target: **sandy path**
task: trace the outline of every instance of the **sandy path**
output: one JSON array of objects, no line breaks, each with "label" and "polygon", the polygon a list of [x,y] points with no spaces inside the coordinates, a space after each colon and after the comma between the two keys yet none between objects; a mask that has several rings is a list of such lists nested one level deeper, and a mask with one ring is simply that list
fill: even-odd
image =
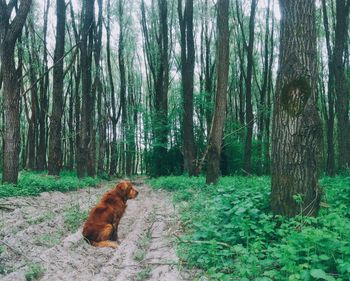
[{"label": "sandy path", "polygon": [[0,206],[6,204],[11,210],[0,209],[0,274],[0,281],[26,280],[25,275],[31,263],[39,264],[45,271],[40,280],[72,280],[76,281],[101,280],[135,281],[150,280],[161,280],[172,281],[189,280],[179,270],[178,261],[172,245],[172,235],[177,229],[175,208],[171,202],[167,193],[152,190],[141,182],[135,186],[140,190],[139,196],[134,200],[128,201],[128,207],[119,227],[119,237],[121,244],[118,249],[114,250],[109,248],[96,248],[89,245],[81,238],[81,227],[74,233],[70,233],[65,222],[67,210],[73,206],[78,207],[82,211],[90,210],[104,192],[112,187],[116,183],[108,183],[99,188],[85,189],[67,193],[54,192],[44,193],[38,197],[31,197],[0,199]]}]

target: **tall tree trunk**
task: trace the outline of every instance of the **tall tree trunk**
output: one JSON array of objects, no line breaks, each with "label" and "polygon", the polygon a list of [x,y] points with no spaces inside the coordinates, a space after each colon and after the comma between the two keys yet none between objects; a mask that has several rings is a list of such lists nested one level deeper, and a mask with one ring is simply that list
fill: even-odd
[{"label": "tall tree trunk", "polygon": [[37,125],[38,101],[38,89],[35,83],[37,76],[37,69],[38,62],[35,58],[36,48],[36,43],[33,23],[31,19],[26,30],[26,35],[28,39],[26,43],[29,66],[29,80],[32,86],[30,91],[31,95],[30,102],[30,113],[26,114],[27,115],[28,125],[27,144],[26,146],[27,148],[26,168],[33,171],[36,167],[36,143]]},{"label": "tall tree trunk", "polygon": [[119,30],[118,53],[118,61],[120,76],[120,96],[121,116],[122,136],[123,140],[121,144],[121,174],[125,175],[126,149],[127,145],[127,128],[128,124],[127,115],[127,101],[126,97],[127,93],[126,84],[126,70],[124,54],[125,43],[124,38],[125,25],[124,18],[124,4],[123,0],[119,0],[118,6],[119,20],[119,26],[120,30]]},{"label": "tall tree trunk", "polygon": [[229,0],[218,0],[218,4],[217,25],[218,29],[217,66],[217,85],[215,103],[215,109],[211,129],[208,154],[208,162],[206,178],[206,183],[214,183],[218,180],[220,172],[221,147],[224,125],[226,109],[227,92],[229,65],[229,29],[228,24],[229,4]]},{"label": "tall tree trunk", "polygon": [[255,19],[257,0],[253,0],[251,4],[250,18],[249,25],[249,42],[247,48],[247,68],[246,85],[245,83],[246,91],[246,126],[247,126],[245,142],[244,151],[244,170],[250,174],[252,170],[251,164],[252,152],[252,145],[253,131],[254,119],[252,101],[252,80],[253,62],[254,64],[253,55],[254,39]]},{"label": "tall tree trunk", "polygon": [[[168,128],[168,95],[169,73],[169,59],[168,10],[167,1],[163,0],[158,0],[158,21],[155,20],[148,25],[147,20],[144,0],[141,4],[142,28],[145,44],[145,52],[151,77],[149,85],[150,93],[154,88],[154,95],[152,98],[151,108],[154,108],[153,121],[153,130],[154,136],[151,166],[151,170],[150,172],[152,176],[159,176],[166,175],[168,171],[167,162]],[[154,14],[157,12],[151,10]],[[157,25],[157,29],[153,28]]]},{"label": "tall tree trunk", "polygon": [[80,133],[79,158],[77,164],[77,174],[80,178],[85,176],[92,171],[90,169],[92,165],[91,158],[92,140],[91,121],[92,123],[94,106],[91,90],[91,72],[92,50],[94,13],[94,0],[86,0],[83,7],[83,18],[82,37],[80,46],[81,52],[82,95],[81,108],[81,122]]},{"label": "tall tree trunk", "polygon": [[101,80],[101,67],[100,62],[101,58],[102,38],[102,23],[103,19],[102,15],[103,9],[103,0],[99,0],[97,1],[99,9],[95,35],[95,50],[94,57],[96,69],[94,84],[93,89],[94,95],[98,94],[97,95],[97,101],[98,123],[99,146],[98,151],[98,166],[97,164],[98,175],[104,172],[105,147],[106,145],[106,113],[102,111],[103,93],[104,93]]},{"label": "tall tree trunk", "polygon": [[181,65],[182,89],[184,106],[183,117],[183,145],[184,167],[184,171],[191,176],[196,174],[196,167],[195,163],[196,157],[194,140],[193,121],[194,104],[193,103],[194,77],[195,51],[194,46],[193,23],[193,0],[185,0],[185,6],[183,11],[182,0],[178,0],[178,12],[180,28]]},{"label": "tall tree trunk", "polygon": [[327,130],[326,134],[327,144],[327,152],[326,173],[330,176],[335,176],[335,154],[334,131],[334,95],[335,97],[334,88],[334,68],[332,52],[330,41],[330,35],[328,18],[327,11],[326,1],[322,0],[323,21],[324,25],[326,41],[328,60],[328,68],[329,72],[328,83],[328,91],[327,95],[328,101],[328,109],[326,121]]},{"label": "tall tree trunk", "polygon": [[263,58],[264,56],[263,75],[263,80],[261,89],[260,94],[258,118],[258,126],[257,147],[257,151],[258,163],[257,172],[260,176],[264,171],[264,167],[265,161],[264,163],[263,146],[263,139],[266,127],[264,123],[266,119],[265,116],[268,109],[266,106],[266,101],[269,79],[269,47],[270,25],[269,21],[270,15],[270,0],[269,0],[268,5],[266,9],[265,33],[264,44],[264,51]]},{"label": "tall tree trunk", "polygon": [[65,41],[65,25],[66,11],[65,0],[57,0],[56,5],[57,24],[56,25],[56,42],[54,56],[53,83],[53,92],[52,111],[50,121],[49,144],[48,167],[48,174],[59,176],[62,165],[61,131],[61,119],[63,112],[63,81],[64,83],[63,68],[64,63],[63,60]]},{"label": "tall tree trunk", "polygon": [[43,78],[40,82],[39,89],[40,91],[38,119],[39,127],[39,137],[37,153],[37,170],[44,170],[47,165],[46,161],[47,143],[47,123],[48,103],[48,99],[47,95],[49,84],[48,60],[47,57],[47,31],[48,19],[50,4],[50,0],[45,0],[44,14],[43,37],[43,46],[45,46],[43,49],[43,64],[41,72],[46,73]]},{"label": "tall tree trunk", "polygon": [[107,44],[106,48],[107,54],[107,65],[109,81],[110,86],[111,104],[112,114],[111,118],[112,128],[112,141],[110,147],[110,159],[109,174],[113,176],[116,172],[117,164],[117,127],[118,119],[116,111],[116,104],[113,79],[111,62],[110,39],[111,35],[110,24],[111,21],[110,16],[110,0],[107,0],[107,22],[106,26],[107,40]]},{"label": "tall tree trunk", "polygon": [[316,90],[317,76],[316,65],[317,59],[315,13],[315,0],[306,1],[300,0],[280,0],[281,13],[280,50],[279,67],[274,102],[272,142],[272,178],[271,207],[274,213],[287,216],[303,215],[312,216],[317,215],[321,196],[317,172],[320,156],[322,136],[322,128],[321,121],[316,108]]},{"label": "tall tree trunk", "polygon": [[18,178],[19,166],[20,134],[20,114],[19,109],[20,97],[20,93],[17,81],[14,52],[16,42],[20,35],[28,14],[32,1],[30,0],[22,0],[17,10],[14,18],[10,21],[14,6],[10,7],[13,3],[11,0],[7,5],[5,0],[0,3],[0,56],[2,65],[3,81],[4,123],[5,123],[4,132],[4,136],[3,171],[2,182],[17,183]]},{"label": "tall tree trunk", "polygon": [[338,144],[339,148],[338,157],[338,163],[340,170],[349,167],[350,161],[350,144],[349,109],[349,89],[344,64],[344,57],[345,43],[348,30],[350,0],[336,0],[336,16],[335,37],[334,50],[333,55],[335,88],[336,98],[335,106],[338,123]]}]

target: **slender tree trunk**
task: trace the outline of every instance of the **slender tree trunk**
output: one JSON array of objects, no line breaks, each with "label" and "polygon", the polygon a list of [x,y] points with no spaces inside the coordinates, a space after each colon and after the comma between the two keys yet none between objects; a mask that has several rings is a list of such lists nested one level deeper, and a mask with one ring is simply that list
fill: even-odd
[{"label": "slender tree trunk", "polygon": [[330,35],[328,17],[327,12],[326,1],[322,0],[323,21],[324,25],[326,41],[328,60],[328,68],[329,72],[328,83],[328,91],[327,95],[328,101],[328,109],[326,121],[327,129],[326,135],[327,143],[327,152],[326,173],[330,176],[335,176],[335,154],[334,131],[334,94],[335,96],[334,89],[334,68],[332,52],[330,41]]},{"label": "slender tree trunk", "polygon": [[340,170],[349,167],[350,161],[350,140],[349,107],[349,88],[344,65],[344,54],[346,38],[348,30],[350,0],[336,0],[336,16],[335,37],[334,50],[333,54],[335,89],[336,96],[335,105],[338,124],[338,144],[339,148],[338,157],[338,163]]},{"label": "slender tree trunk", "polygon": [[40,82],[39,89],[40,91],[38,119],[39,129],[39,138],[37,152],[37,170],[44,170],[47,165],[46,161],[47,141],[46,135],[47,133],[47,123],[48,103],[48,99],[47,94],[49,85],[48,62],[46,45],[47,47],[47,31],[48,19],[50,4],[50,0],[46,0],[45,5],[44,14],[43,37],[43,46],[45,46],[43,49],[43,64],[41,72],[43,73],[47,73]]},{"label": "slender tree trunk", "polygon": [[220,173],[221,146],[225,119],[227,94],[228,77],[229,67],[229,29],[228,24],[229,4],[229,0],[218,0],[218,7],[217,21],[218,31],[218,39],[217,56],[218,60],[217,67],[217,85],[215,103],[215,109],[211,129],[208,154],[208,162],[206,178],[206,183],[214,183],[218,180]]},{"label": "slender tree trunk", "polygon": [[247,49],[247,65],[246,90],[246,124],[247,128],[245,141],[244,152],[244,170],[250,174],[252,170],[251,164],[252,150],[253,127],[254,123],[254,119],[252,101],[252,80],[253,62],[254,64],[253,57],[254,38],[255,20],[255,16],[256,12],[257,0],[253,0],[251,4],[250,18],[249,25],[249,41]]},{"label": "slender tree trunk", "polygon": [[48,174],[59,176],[62,165],[61,131],[61,119],[63,112],[63,84],[64,80],[63,73],[63,60],[65,41],[65,25],[66,11],[65,0],[57,0],[56,5],[57,24],[56,25],[56,41],[54,57],[53,82],[53,95],[52,110],[50,122],[49,143],[48,168]]},{"label": "slender tree trunk", "polygon": [[269,41],[270,25],[269,21],[270,15],[270,0],[268,2],[266,14],[265,29],[266,29],[265,33],[264,44],[264,51],[263,58],[264,56],[263,75],[263,80],[261,89],[260,93],[259,108],[258,116],[259,114],[258,123],[257,149],[258,163],[257,172],[260,176],[264,171],[264,167],[265,161],[264,163],[263,146],[263,139],[265,132],[265,116],[268,109],[266,106],[266,101],[269,79]]},{"label": "slender tree trunk", "polygon": [[183,115],[183,145],[184,167],[184,171],[191,176],[196,174],[196,167],[195,163],[196,157],[194,140],[193,121],[194,104],[193,103],[194,77],[195,51],[194,46],[193,23],[193,0],[185,0],[185,6],[183,12],[182,0],[178,0],[178,12],[180,28],[181,65],[182,88],[184,108]]},{"label": "slender tree trunk", "polygon": [[107,65],[109,80],[110,87],[111,103],[112,114],[111,118],[112,128],[112,141],[110,145],[110,159],[109,174],[113,176],[116,172],[117,164],[117,127],[118,119],[116,111],[116,104],[113,79],[111,62],[110,39],[111,35],[110,24],[111,19],[110,18],[110,0],[107,0],[107,22],[106,26],[107,40],[107,44],[106,48],[107,54]]},{"label": "slender tree trunk", "polygon": [[35,83],[37,76],[37,60],[35,60],[35,51],[36,46],[35,35],[34,30],[33,23],[30,19],[29,27],[26,28],[27,44],[27,51],[29,66],[29,78],[30,82],[33,86],[30,92],[31,93],[30,104],[30,113],[26,114],[27,115],[28,125],[27,143],[26,148],[27,148],[26,159],[26,163],[25,165],[27,169],[32,170],[36,169],[36,144],[37,124],[38,102],[38,89]]},{"label": "slender tree trunk", "polygon": [[77,174],[79,178],[86,176],[88,172],[90,176],[91,170],[90,171],[92,165],[91,158],[92,140],[91,121],[92,123],[94,105],[91,90],[91,72],[92,49],[94,13],[94,0],[86,0],[83,9],[83,20],[82,37],[80,46],[81,50],[81,64],[82,90],[81,113],[80,141],[78,155],[79,153],[79,158],[77,162]]},{"label": "slender tree trunk", "polygon": [[106,113],[102,111],[103,93],[104,95],[101,79],[101,67],[100,62],[101,58],[102,38],[102,23],[103,19],[102,15],[103,11],[103,0],[97,0],[99,10],[97,23],[95,35],[95,50],[94,57],[96,68],[95,78],[94,82],[93,91],[97,97],[98,129],[99,142],[98,155],[98,162],[97,169],[99,175],[104,172],[105,147],[106,145]]},{"label": "slender tree trunk", "polygon": [[125,175],[126,149],[127,145],[127,128],[128,124],[127,115],[127,105],[126,72],[124,48],[125,43],[124,36],[125,27],[124,26],[124,4],[123,0],[119,0],[118,8],[119,16],[119,25],[120,29],[119,33],[118,50],[118,61],[120,76],[120,98],[121,114],[122,136],[123,140],[121,144],[121,174]]},{"label": "slender tree trunk", "polygon": [[[266,105],[267,109],[264,114],[265,118],[265,138],[264,142],[265,150],[264,148],[265,158],[264,156],[265,162],[264,166],[265,168],[265,173],[270,175],[271,171],[271,158],[270,149],[271,151],[270,142],[270,130],[271,114],[272,108],[271,97],[273,90],[273,84],[272,69],[274,58],[274,16],[272,15],[271,31],[270,38],[270,51],[269,62],[268,77],[267,96]],[[272,12],[273,14],[274,7],[273,5],[272,8]]]},{"label": "slender tree trunk", "polygon": [[322,128],[321,121],[316,108],[316,90],[317,76],[316,65],[317,59],[315,13],[315,0],[306,1],[300,0],[280,0],[281,13],[280,50],[279,66],[274,104],[272,142],[272,178],[271,207],[274,213],[287,216],[303,215],[312,216],[317,215],[321,196],[317,173],[320,156],[322,136]]}]

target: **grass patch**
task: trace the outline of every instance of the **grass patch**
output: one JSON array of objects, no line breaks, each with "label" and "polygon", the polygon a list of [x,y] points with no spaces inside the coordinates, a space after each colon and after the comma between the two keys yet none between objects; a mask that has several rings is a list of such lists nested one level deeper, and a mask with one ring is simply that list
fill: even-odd
[{"label": "grass patch", "polygon": [[27,281],[33,281],[38,280],[44,275],[45,269],[39,264],[35,263],[31,263],[30,265],[29,263],[27,270],[25,274],[25,277]]},{"label": "grass patch", "polygon": [[151,268],[149,267],[145,267],[147,268],[144,268],[140,271],[139,271],[134,279],[134,281],[141,281],[148,280],[150,278],[151,272]]},{"label": "grass patch", "polygon": [[36,242],[37,245],[43,245],[47,247],[53,247],[57,245],[61,242],[62,237],[63,237],[65,233],[62,229],[53,233],[47,234],[43,234],[37,237]]},{"label": "grass patch", "polygon": [[325,189],[325,200],[330,207],[321,209],[319,216],[315,218],[298,217],[291,219],[273,216],[269,208],[270,177],[232,177],[222,178],[217,185],[205,185],[204,177],[194,178],[181,177],[156,178],[149,181],[154,188],[162,188],[173,192],[175,201],[180,205],[180,216],[185,234],[181,238],[178,247],[178,255],[190,267],[202,269],[211,280],[246,280],[265,281],[274,280],[283,281],[306,280],[350,281],[350,177],[324,178],[320,183]]},{"label": "grass patch", "polygon": [[53,212],[49,211],[45,212],[40,216],[35,218],[32,218],[27,221],[29,225],[31,225],[40,224],[40,223],[54,219],[55,215]]},{"label": "grass patch", "polygon": [[53,191],[58,191],[65,192],[89,186],[95,186],[102,180],[99,178],[94,178],[88,177],[81,179],[77,178],[76,173],[69,171],[62,171],[59,178],[52,176],[48,176],[46,172],[22,171],[19,176],[19,180],[17,185],[10,184],[6,184],[0,185],[0,198],[6,197],[19,196],[34,196],[38,195],[42,192]]},{"label": "grass patch", "polygon": [[79,204],[75,204],[75,205],[68,207],[65,211],[64,216],[64,220],[67,227],[70,232],[74,232],[78,230],[78,229],[86,219],[88,215],[88,211],[82,211]]}]

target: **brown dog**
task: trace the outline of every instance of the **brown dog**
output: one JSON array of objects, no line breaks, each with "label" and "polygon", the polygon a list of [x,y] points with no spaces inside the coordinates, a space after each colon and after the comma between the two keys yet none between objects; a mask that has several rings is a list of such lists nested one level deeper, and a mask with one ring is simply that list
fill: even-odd
[{"label": "brown dog", "polygon": [[104,194],[101,200],[91,211],[87,220],[84,225],[83,231],[83,235],[92,245],[100,247],[110,247],[115,248],[119,245],[116,241],[118,240],[118,235],[117,231],[119,222],[122,217],[127,206],[126,202],[129,199],[135,199],[139,192],[133,187],[130,181],[125,180],[121,182],[113,189]]}]

